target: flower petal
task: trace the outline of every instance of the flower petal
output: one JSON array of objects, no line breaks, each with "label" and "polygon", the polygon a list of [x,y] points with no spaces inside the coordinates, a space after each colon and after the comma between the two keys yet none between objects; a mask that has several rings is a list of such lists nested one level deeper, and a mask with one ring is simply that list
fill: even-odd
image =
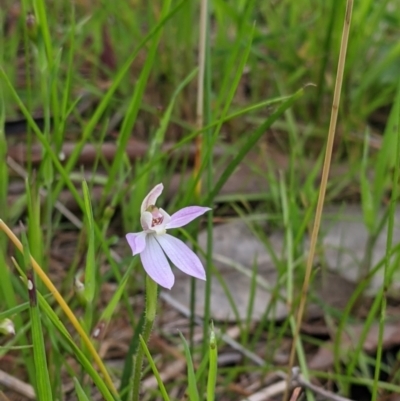
[{"label": "flower petal", "polygon": [[158,198],[161,194],[163,190],[163,184],[161,183],[154,187],[144,199],[141,206],[141,213],[142,213],[147,210],[149,206],[154,205],[155,205]]},{"label": "flower petal", "polygon": [[155,237],[155,238],[161,246],[163,250],[174,265],[187,274],[200,279],[206,280],[205,271],[201,262],[197,255],[185,244],[180,240],[168,234],[159,236]]},{"label": "flower petal", "polygon": [[168,229],[181,227],[186,225],[195,219],[211,209],[212,208],[206,207],[194,206],[190,206],[182,209],[173,214],[170,221],[166,227]]},{"label": "flower petal", "polygon": [[126,238],[128,243],[132,250],[133,256],[142,252],[143,252],[146,246],[146,235],[148,235],[144,232],[139,232],[141,233],[130,233],[126,234]]},{"label": "flower petal", "polygon": [[174,283],[175,279],[173,274],[169,263],[165,255],[157,241],[155,239],[153,235],[147,235],[146,240],[146,246],[144,250],[140,255],[141,260],[144,268],[147,274],[157,283],[161,286],[166,288],[171,289]]},{"label": "flower petal", "polygon": [[141,213],[141,217],[140,219],[143,230],[146,231],[151,230],[151,227],[153,218],[152,213],[148,211],[145,211]]}]

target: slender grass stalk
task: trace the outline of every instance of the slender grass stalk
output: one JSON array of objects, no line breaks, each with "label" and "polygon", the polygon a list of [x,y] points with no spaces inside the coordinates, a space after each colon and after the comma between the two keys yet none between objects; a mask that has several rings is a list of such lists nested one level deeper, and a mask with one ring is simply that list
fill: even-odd
[{"label": "slender grass stalk", "polygon": [[[199,43],[198,66],[197,98],[196,117],[196,127],[199,131],[203,128],[204,122],[204,92],[205,80],[206,58],[207,30],[208,25],[207,21],[208,13],[208,0],[201,0],[200,5],[199,28]],[[199,175],[200,169],[202,162],[202,156],[203,136],[199,134],[196,138],[195,143],[196,149],[195,154],[194,175],[197,180],[196,189],[197,198],[200,199],[202,181]]]},{"label": "slender grass stalk", "polygon": [[46,357],[46,352],[42,327],[40,313],[37,302],[36,288],[35,283],[34,276],[31,271],[27,273],[28,277],[28,282],[27,280],[30,303],[30,314],[33,350],[33,355],[36,377],[36,384],[38,399],[45,401],[50,401],[53,399],[52,394],[52,387],[50,382],[48,365]]},{"label": "slender grass stalk", "polygon": [[77,395],[79,401],[90,401],[84,390],[76,377],[73,378],[73,379],[75,387],[75,391]]},{"label": "slender grass stalk", "polygon": [[[73,351],[78,360],[85,370],[91,377],[103,396],[108,401],[115,401],[115,392],[113,396],[104,381],[93,367],[92,362],[88,360],[84,354],[77,345],[61,321],[59,317],[49,304],[44,296],[37,290],[37,297],[41,309],[57,329],[65,342],[61,345],[69,352]],[[15,267],[23,279],[27,281],[26,275],[12,256],[12,259]],[[29,306],[29,303],[25,304]],[[74,376],[74,373],[70,374]]]},{"label": "slender grass stalk", "polygon": [[170,399],[166,390],[163,382],[159,372],[154,361],[152,357],[145,341],[141,335],[139,337],[141,345],[152,369],[153,373],[155,376],[161,393],[164,401],[170,401]]},{"label": "slender grass stalk", "polygon": [[129,392],[131,391],[130,384],[131,379],[134,366],[134,356],[136,355],[140,340],[140,336],[143,331],[144,324],[145,320],[145,310],[141,315],[139,320],[134,328],[134,334],[131,339],[128,351],[125,358],[124,366],[121,377],[120,391],[121,401],[127,401],[129,397]]},{"label": "slender grass stalk", "polygon": [[[144,343],[148,343],[156,315],[157,309],[157,291],[158,285],[150,277],[146,275],[146,294],[145,317],[143,332],[141,337]],[[137,354],[135,357],[134,365],[132,389],[132,401],[140,401],[140,386],[142,374],[142,368],[144,355],[144,351],[143,347],[139,347]]]},{"label": "slender grass stalk", "polygon": [[[113,393],[117,394],[117,392],[110,376],[105,366],[89,338],[72,311],[62,296],[43,270],[33,257],[31,255],[30,261],[35,272],[39,277],[47,288],[52,294],[74,327],[81,337],[84,343],[87,347],[94,360],[97,364],[104,377],[105,380],[109,388]],[[5,232],[5,233],[15,246],[20,252],[24,251],[22,244],[8,226],[0,219],[0,229]]]},{"label": "slender grass stalk", "polygon": [[[4,218],[7,222],[11,217],[11,212],[10,214],[7,200],[9,176],[8,167],[5,162],[7,153],[7,140],[5,134],[5,113],[4,92],[0,89],[0,209],[4,216]],[[0,302],[8,309],[16,307],[19,303],[13,283],[13,276],[8,267],[7,258],[7,239],[1,235],[0,240]],[[20,313],[15,313],[13,320],[17,329],[20,330],[24,326],[22,317]],[[26,363],[28,373],[30,382],[34,381],[34,368],[31,363]],[[30,351],[23,347],[22,354],[26,362],[30,359]],[[22,346],[28,346],[28,341],[25,335],[21,335],[19,341]],[[2,52],[0,49],[0,60],[2,60]],[[0,11],[0,21],[2,20]],[[3,89],[1,84],[0,88]]]},{"label": "slender grass stalk", "polygon": [[323,113],[321,113],[321,105],[323,104],[322,97],[324,93],[325,85],[325,78],[326,70],[328,63],[331,48],[334,24],[337,16],[337,11],[339,8],[336,0],[331,0],[330,4],[323,5],[330,7],[328,15],[329,15],[329,21],[325,35],[325,38],[322,49],[323,49],[323,54],[322,59],[320,63],[317,84],[317,89],[315,106],[316,108],[315,113],[317,117],[321,121],[321,117]]},{"label": "slender grass stalk", "polygon": [[[347,48],[350,30],[351,18],[353,6],[353,0],[347,0],[338,65],[337,77],[336,78],[332,109],[324,162],[318,200],[313,228],[311,236],[310,247],[307,259],[305,275],[302,289],[300,302],[296,320],[296,325],[289,359],[287,383],[284,396],[285,401],[289,399],[289,392],[296,351],[296,346],[299,336],[301,323],[303,318],[314,258],[323,209],[330,167],[337,120],[340,101],[341,90],[343,79],[346,55]],[[302,372],[308,381],[307,372]]]},{"label": "slender grass stalk", "polygon": [[37,289],[36,289],[34,273],[30,264],[30,253],[28,240],[24,231],[22,234],[22,240],[24,248],[23,257],[26,273],[27,280],[26,280],[29,303],[30,320],[33,351],[33,359],[35,370],[35,380],[37,396],[39,400],[50,401],[53,399],[52,394],[52,387],[51,387],[47,360],[40,313],[37,300]]},{"label": "slender grass stalk", "polygon": [[197,383],[192,357],[189,347],[184,337],[180,331],[179,334],[183,343],[185,353],[185,357],[187,366],[188,387],[186,391],[188,397],[190,401],[200,401],[199,393]]},{"label": "slender grass stalk", "polygon": [[[131,97],[127,111],[123,120],[117,145],[117,149],[110,169],[108,173],[108,180],[105,186],[103,194],[104,194],[101,204],[104,205],[105,199],[105,195],[110,193],[110,191],[115,181],[117,173],[121,169],[123,161],[123,156],[125,153],[127,144],[129,139],[138,114],[146,86],[156,57],[157,51],[162,35],[162,28],[155,35],[153,40],[149,48],[145,63],[139,76]],[[162,3],[162,7],[159,24],[163,26],[163,22],[170,12],[171,0],[167,0]]]},{"label": "slender grass stalk", "polygon": [[83,196],[85,207],[85,229],[88,245],[87,249],[84,278],[85,276],[83,295],[86,303],[85,308],[85,315],[84,319],[86,330],[91,330],[93,321],[94,302],[97,286],[98,271],[96,263],[95,250],[95,237],[94,220],[92,206],[90,199],[90,195],[88,186],[85,180],[82,180],[82,186]]},{"label": "slender grass stalk", "polygon": [[378,343],[372,393],[372,401],[376,401],[378,397],[378,393],[379,387],[378,383],[381,372],[382,357],[383,351],[383,335],[386,318],[387,294],[391,280],[390,267],[391,259],[390,257],[392,248],[396,206],[398,198],[398,186],[400,174],[400,130],[399,126],[400,120],[399,116],[400,110],[400,97],[398,96],[396,100],[396,121],[393,128],[397,130],[397,139],[395,167],[393,172],[392,191],[389,210],[387,235],[384,270],[384,280],[383,285],[381,288],[381,294],[382,299],[380,312],[379,329]]},{"label": "slender grass stalk", "polygon": [[[212,269],[213,265],[212,261],[213,249],[213,209],[207,215],[207,238],[206,261],[206,275],[207,279],[204,291],[205,296],[204,313],[203,333],[202,356],[207,353],[208,324],[210,319],[212,278]],[[204,86],[205,90],[204,103],[204,123],[209,124],[212,119],[211,105],[212,85],[211,52],[210,27],[210,16],[208,8],[206,10],[206,21],[207,25],[206,29],[205,58],[205,75]],[[211,130],[206,130],[204,133],[206,140],[206,151],[203,155],[203,165],[206,164],[207,168],[207,180],[206,184],[207,188],[207,193],[210,193],[213,185],[213,149],[214,143],[213,138],[213,134]],[[205,383],[205,376],[203,375],[200,381],[199,392],[203,394]],[[212,206],[210,201],[209,206]]]},{"label": "slender grass stalk", "polygon": [[[199,26],[199,42],[198,65],[197,95],[196,104],[196,129],[200,131],[204,126],[204,109],[205,104],[204,95],[205,89],[206,59],[207,55],[206,48],[207,44],[208,12],[208,0],[201,0],[200,3]],[[204,131],[204,133],[195,137],[195,147],[194,174],[196,201],[200,199],[201,195],[202,181],[201,173],[202,171],[201,167],[203,162],[203,135],[206,135],[208,131]],[[194,323],[196,295],[196,280],[191,277],[190,310],[191,310],[189,339],[191,348],[193,351],[193,342],[195,322]],[[207,280],[211,280],[211,276],[207,270]],[[205,304],[205,309],[208,307]]]},{"label": "slender grass stalk", "polygon": [[215,401],[215,392],[217,379],[218,359],[217,341],[216,337],[213,323],[211,323],[210,333],[209,338],[209,366],[207,388],[207,401]]},{"label": "slender grass stalk", "polygon": [[264,121],[256,130],[249,135],[247,140],[235,156],[228,164],[215,185],[211,183],[210,185],[212,189],[207,193],[205,204],[208,204],[213,201],[225,183],[246,155],[256,144],[261,137],[272,124],[297,100],[304,94],[304,88],[302,88],[288,98],[271,114]]}]

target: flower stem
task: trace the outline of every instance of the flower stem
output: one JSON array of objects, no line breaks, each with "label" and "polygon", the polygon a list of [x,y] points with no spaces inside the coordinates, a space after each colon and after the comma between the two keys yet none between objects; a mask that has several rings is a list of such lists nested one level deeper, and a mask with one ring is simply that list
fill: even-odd
[{"label": "flower stem", "polygon": [[[157,304],[157,289],[158,285],[148,276],[146,276],[146,305],[145,307],[146,313],[142,336],[142,337],[146,344],[148,343],[152,329],[156,314]],[[135,359],[134,363],[133,380],[133,384],[132,401],[139,401],[141,376],[143,360],[144,356],[144,352],[143,348],[139,346]]]}]

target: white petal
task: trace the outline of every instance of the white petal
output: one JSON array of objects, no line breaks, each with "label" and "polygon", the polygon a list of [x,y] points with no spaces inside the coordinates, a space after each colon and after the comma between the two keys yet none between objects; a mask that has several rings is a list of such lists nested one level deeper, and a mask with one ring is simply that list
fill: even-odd
[{"label": "white petal", "polygon": [[168,261],[158,242],[154,238],[152,234],[146,236],[146,246],[144,250],[140,255],[141,260],[144,268],[147,274],[157,283],[161,286],[170,289],[172,288],[175,279]]},{"label": "white petal", "polygon": [[144,199],[141,206],[141,213],[142,213],[147,210],[149,206],[154,205],[155,205],[158,198],[161,194],[163,190],[163,184],[161,183],[154,187]]},{"label": "white petal", "polygon": [[166,226],[170,223],[171,219],[171,217],[164,209],[160,208],[159,209],[160,214],[163,216],[163,222],[164,226]]},{"label": "white petal", "polygon": [[163,250],[174,265],[187,274],[200,279],[206,280],[205,270],[200,260],[196,254],[185,244],[180,240],[170,235],[166,234],[164,235],[155,237],[155,238],[161,246]]},{"label": "white petal", "polygon": [[141,213],[141,225],[144,231],[152,230],[151,229],[151,228],[153,217],[151,213],[152,212],[145,211]]}]

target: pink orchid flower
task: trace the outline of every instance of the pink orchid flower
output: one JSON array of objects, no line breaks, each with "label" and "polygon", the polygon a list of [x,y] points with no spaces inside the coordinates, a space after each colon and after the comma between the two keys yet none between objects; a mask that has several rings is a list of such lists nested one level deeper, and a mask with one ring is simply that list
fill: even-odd
[{"label": "pink orchid flower", "polygon": [[170,289],[172,288],[175,279],[169,263],[166,257],[167,256],[173,264],[185,273],[196,278],[206,280],[205,270],[198,256],[182,241],[166,233],[167,229],[182,227],[211,209],[207,207],[194,206],[186,207],[178,211],[171,216],[162,209],[155,206],[156,201],[163,191],[163,184],[157,184],[143,200],[141,207],[141,223],[143,231],[139,233],[127,233],[126,238],[132,250],[133,255],[140,254],[141,261],[146,272],[153,280],[161,286]]}]

